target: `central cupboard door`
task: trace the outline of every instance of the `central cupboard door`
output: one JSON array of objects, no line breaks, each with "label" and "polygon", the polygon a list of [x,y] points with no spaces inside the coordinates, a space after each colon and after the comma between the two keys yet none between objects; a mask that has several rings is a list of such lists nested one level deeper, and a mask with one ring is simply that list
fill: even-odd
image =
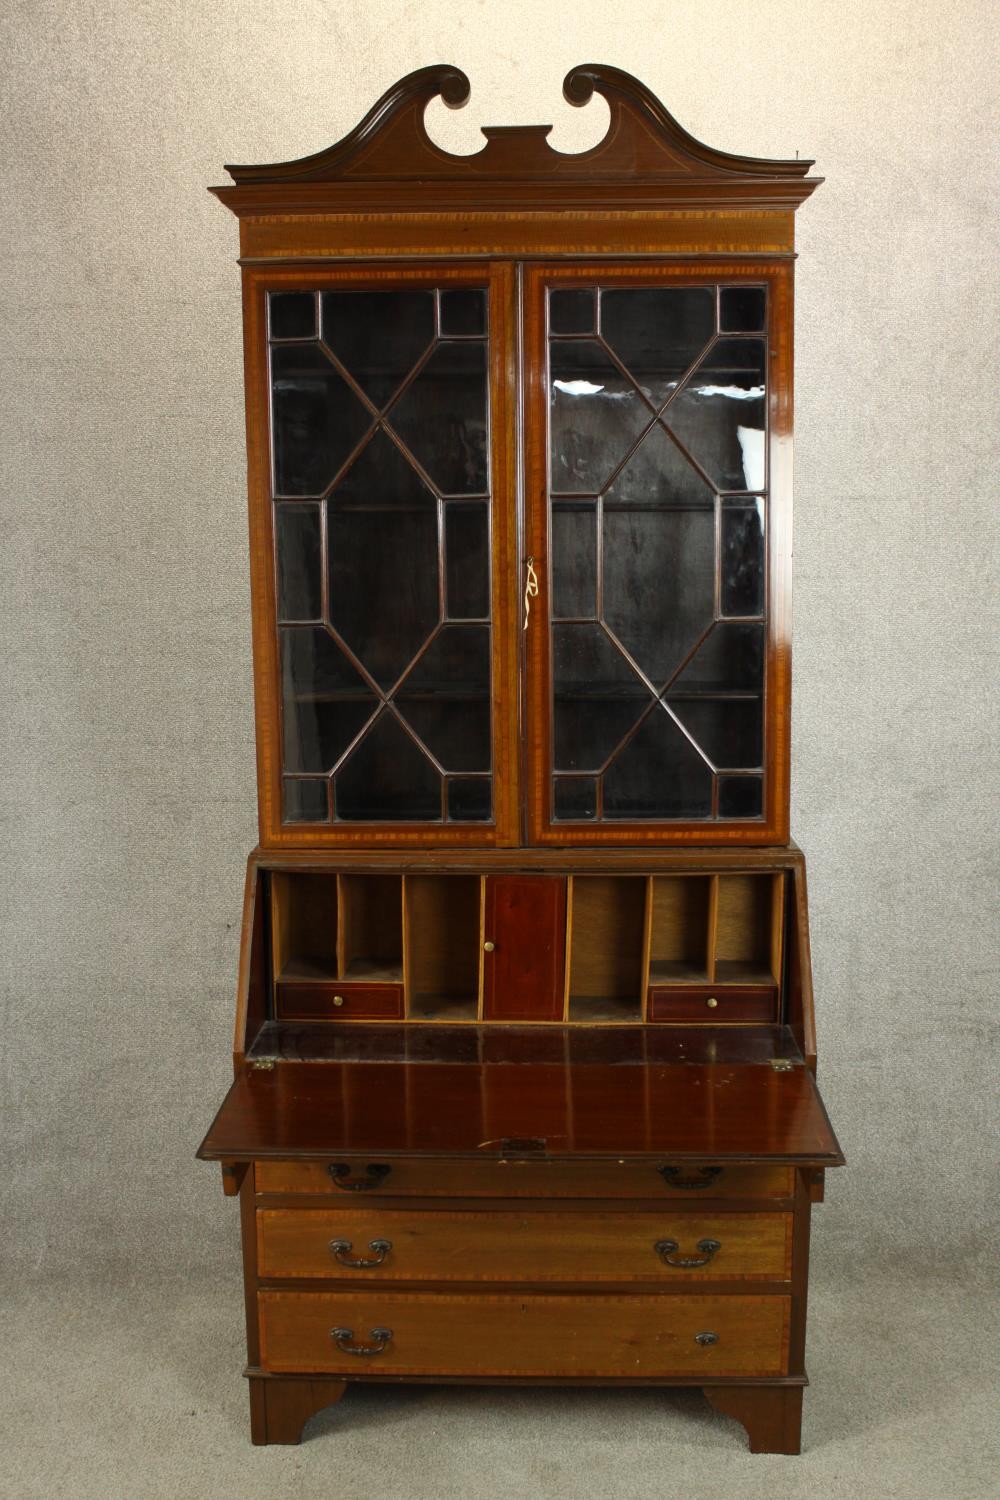
[{"label": "central cupboard door", "polygon": [[249,438],[262,832],[267,842],[472,845],[518,842],[516,630],[515,481],[513,466],[512,267],[480,264],[246,271],[246,342],[251,365]]}]

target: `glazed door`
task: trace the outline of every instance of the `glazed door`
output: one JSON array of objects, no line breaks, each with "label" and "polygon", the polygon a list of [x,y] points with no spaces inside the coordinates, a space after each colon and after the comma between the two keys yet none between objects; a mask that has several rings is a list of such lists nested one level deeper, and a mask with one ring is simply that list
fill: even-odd
[{"label": "glazed door", "polygon": [[790,267],[721,265],[535,267],[526,273],[527,541],[524,569],[538,589],[526,618],[530,840],[543,843],[783,841],[787,836],[787,655],[783,594],[789,550],[785,514],[789,399]]},{"label": "glazed door", "polygon": [[246,330],[251,373],[250,456],[262,837],[270,843],[489,844],[518,841],[511,612],[518,582],[511,539],[515,518],[509,451],[511,268],[438,266],[246,272]]}]

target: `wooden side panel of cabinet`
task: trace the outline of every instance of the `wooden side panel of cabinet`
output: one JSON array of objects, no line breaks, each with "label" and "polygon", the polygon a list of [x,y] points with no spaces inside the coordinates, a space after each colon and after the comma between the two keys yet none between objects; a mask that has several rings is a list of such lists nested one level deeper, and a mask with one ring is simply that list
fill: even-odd
[{"label": "wooden side panel of cabinet", "polygon": [[566,879],[544,876],[491,876],[486,878],[484,936],[486,945],[483,968],[483,1015],[486,1020],[558,1021],[562,1019],[564,999],[566,909]]}]

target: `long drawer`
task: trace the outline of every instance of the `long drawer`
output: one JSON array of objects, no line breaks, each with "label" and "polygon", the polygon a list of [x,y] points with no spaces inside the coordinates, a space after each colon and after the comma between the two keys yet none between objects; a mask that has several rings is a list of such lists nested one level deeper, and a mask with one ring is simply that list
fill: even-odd
[{"label": "long drawer", "polygon": [[792,1215],[779,1213],[648,1213],[512,1211],[424,1212],[361,1206],[332,1209],[265,1209],[257,1211],[258,1273],[261,1278],[334,1278],[352,1281],[545,1282],[662,1282],[667,1285],[708,1278],[757,1280],[790,1278]]},{"label": "long drawer", "polygon": [[786,1373],[791,1298],[783,1296],[550,1295],[308,1292],[267,1290],[258,1292],[262,1367],[273,1372],[330,1372],[349,1376],[390,1375],[645,1377],[691,1376],[694,1384],[707,1377],[776,1376]]},{"label": "long drawer", "polygon": [[255,1183],[257,1193],[334,1195],[343,1201],[400,1196],[675,1199],[684,1202],[715,1198],[749,1198],[772,1199],[788,1197],[793,1191],[793,1169],[785,1167],[708,1165],[602,1160],[553,1161],[510,1158],[473,1160],[406,1158],[332,1159],[328,1162],[256,1162]]}]

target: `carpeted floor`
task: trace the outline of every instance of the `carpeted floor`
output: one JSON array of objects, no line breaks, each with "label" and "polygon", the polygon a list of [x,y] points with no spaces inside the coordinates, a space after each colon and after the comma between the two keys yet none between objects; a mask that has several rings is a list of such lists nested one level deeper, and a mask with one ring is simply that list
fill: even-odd
[{"label": "carpeted floor", "polygon": [[339,1405],[314,1417],[299,1448],[251,1448],[242,1367],[240,1287],[228,1273],[215,1283],[90,1291],[54,1285],[3,1302],[4,1365],[15,1374],[1,1399],[0,1493],[8,1500],[238,1500],[335,1497],[339,1500],[551,1500],[595,1496],[602,1500],[747,1500],[805,1496],[815,1500],[992,1500],[1000,1493],[1000,1423],[991,1388],[999,1342],[995,1307],[947,1278],[905,1279],[889,1270],[837,1286],[815,1281],[802,1457],[750,1456],[739,1426],[712,1413],[698,1392],[355,1386]]}]

